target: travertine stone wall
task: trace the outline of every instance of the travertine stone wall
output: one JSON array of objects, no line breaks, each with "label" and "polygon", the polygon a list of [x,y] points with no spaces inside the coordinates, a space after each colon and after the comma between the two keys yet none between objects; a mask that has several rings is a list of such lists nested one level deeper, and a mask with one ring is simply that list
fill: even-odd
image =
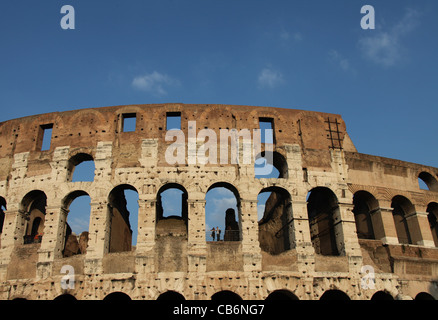
[{"label": "travertine stone wall", "polygon": [[[411,299],[423,291],[438,299],[438,253],[429,221],[428,204],[438,202],[438,190],[433,186],[427,190],[419,189],[418,178],[423,171],[438,181],[438,168],[358,153],[346,130],[346,126],[340,115],[280,108],[219,105],[162,104],[122,106],[86,109],[32,116],[0,123],[0,195],[6,202],[0,252],[0,299],[53,299],[67,293],[77,299],[102,299],[114,292],[122,292],[134,299],[155,299],[169,290],[178,292],[187,299],[210,299],[213,294],[228,289],[244,299],[265,299],[274,291],[286,290],[300,299],[318,299],[331,290],[343,291],[350,299],[370,299],[376,292],[383,291],[396,299]],[[284,177],[255,179],[254,163],[188,164],[188,157],[205,142],[199,138],[191,145],[188,140],[190,130],[213,129],[219,138],[221,129],[258,130],[260,119],[272,121],[275,141],[273,148],[285,171]],[[205,195],[212,186],[223,186],[233,191],[237,198],[240,235],[239,241],[208,242],[206,238]],[[261,249],[259,239],[259,223],[257,213],[257,196],[263,190],[280,190],[289,197],[287,221],[279,222],[287,235],[289,249],[274,255]],[[125,185],[139,193],[138,232],[137,245],[130,251],[111,253],[111,229],[115,229],[111,222],[124,220],[110,215],[118,211],[110,209],[109,195],[114,188]],[[337,255],[320,255],[315,252],[313,235],[309,227],[308,194],[317,188],[330,189],[338,204],[330,216]],[[85,254],[63,258],[69,204],[78,194],[88,194],[91,199],[88,247]],[[169,184],[177,184],[187,192],[187,221],[157,220],[158,191]],[[168,164],[165,158],[166,150],[174,141],[165,141],[167,112],[181,114],[181,129],[185,136],[185,164]],[[357,239],[354,196],[358,191],[368,191],[378,203],[378,209],[369,213],[374,232],[374,239]],[[30,202],[33,191],[41,191],[47,197],[43,236],[40,243],[25,244],[23,240],[31,222]],[[395,196],[401,196],[409,200],[411,210],[404,215],[411,239],[409,244],[400,244],[393,216]],[[72,158],[83,153],[90,156],[95,162],[94,182],[71,182]],[[75,271],[75,288],[63,289],[61,267],[71,265]],[[375,273],[375,286],[368,288],[363,286],[362,266],[371,266]],[[136,114],[136,131],[123,133],[123,117]],[[42,135],[47,124],[53,127],[50,149],[42,151]]]}]

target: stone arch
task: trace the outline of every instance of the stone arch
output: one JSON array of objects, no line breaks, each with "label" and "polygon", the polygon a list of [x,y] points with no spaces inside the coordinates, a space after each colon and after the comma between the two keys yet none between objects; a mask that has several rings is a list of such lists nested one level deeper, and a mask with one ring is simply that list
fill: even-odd
[{"label": "stone arch", "polygon": [[[215,190],[222,190],[227,193],[228,198],[232,194],[234,197],[236,203],[231,203],[234,201],[231,197],[226,199],[232,199],[230,203],[225,203],[226,205],[222,208],[224,212],[224,216],[222,216],[223,222],[225,219],[225,224],[222,224],[224,232],[223,239],[225,241],[239,241],[242,239],[241,234],[241,215],[240,196],[237,188],[233,185],[227,182],[216,182],[209,187],[205,195],[206,199],[206,212],[210,206],[209,202],[213,200],[208,197],[210,192],[210,196]],[[205,215],[206,220],[209,218],[207,211]],[[206,226],[209,222],[206,221]],[[208,226],[213,228],[214,226]],[[208,232],[211,230],[205,230]],[[221,217],[217,217],[220,219]]]},{"label": "stone arch", "polygon": [[[427,187],[428,190],[433,191],[438,191],[438,181],[431,173],[424,171],[423,171],[418,174],[419,183],[421,179]],[[421,184],[420,187],[421,189]]]},{"label": "stone arch", "polygon": [[436,202],[430,202],[427,207],[426,211],[428,214],[428,219],[432,234],[435,246],[438,247],[438,203]]},{"label": "stone arch", "polygon": [[379,203],[377,199],[370,193],[367,191],[361,190],[354,193],[353,199],[353,203],[354,207],[352,211],[354,215],[355,219],[357,233],[358,239],[376,239],[374,228],[381,228],[381,222],[379,226],[373,226],[378,223],[377,219],[373,219],[373,214],[380,210]]},{"label": "stone arch", "polygon": [[344,292],[340,290],[335,289],[332,289],[325,291],[323,295],[320,298],[320,300],[333,301],[346,301],[351,300],[348,295]]},{"label": "stone arch", "polygon": [[274,177],[277,178],[283,178],[288,179],[288,167],[286,158],[280,153],[276,151],[272,152],[268,151],[263,151],[255,157],[254,165],[255,167],[255,174],[256,178],[265,178],[263,177],[270,178]]},{"label": "stone arch", "polygon": [[211,296],[211,300],[216,301],[238,301],[243,300],[238,294],[232,291],[228,290],[225,290],[217,292]]},{"label": "stone arch", "polygon": [[114,292],[107,295],[102,299],[105,301],[125,301],[132,300],[126,293],[120,292]]},{"label": "stone arch", "polygon": [[281,290],[276,290],[272,292],[267,296],[266,300],[273,301],[282,301],[299,300],[299,299],[295,294],[290,291],[286,289],[279,289]]},{"label": "stone arch", "polygon": [[[70,207],[73,202],[77,199],[81,197],[85,197],[89,198],[91,203],[91,199],[88,193],[82,190],[77,190],[72,192],[71,192],[63,199],[62,204],[62,209],[68,212],[65,222],[64,233],[63,257],[68,257],[74,255],[81,254],[85,254],[87,250],[88,241],[89,235],[89,230],[91,207],[89,204],[88,208],[84,207],[79,208],[80,212],[72,212]],[[79,230],[73,230],[69,222],[73,221],[72,220],[72,215],[81,222],[81,227],[83,222],[83,227],[87,226],[86,230],[82,230],[80,234],[77,234]]]},{"label": "stone arch", "polygon": [[311,190],[308,195],[307,207],[312,245],[314,245],[315,253],[323,255],[340,255],[341,249],[341,243],[338,243],[336,235],[336,224],[340,218],[338,200],[333,191],[326,187],[316,187]]},{"label": "stone arch", "polygon": [[159,301],[182,301],[186,300],[184,296],[180,293],[176,291],[170,290],[167,291],[162,293],[158,296],[156,300]]},{"label": "stone arch", "polygon": [[[131,213],[128,209],[129,206],[125,191],[128,190],[132,191],[138,196],[138,192],[136,188],[129,184],[121,184],[113,188],[108,197],[109,225],[110,226],[109,230],[110,234],[109,241],[109,252],[117,252],[132,251],[132,246],[133,230],[132,230],[130,217]],[[138,200],[137,198],[137,203],[132,206],[133,210],[137,209],[137,212],[133,213],[138,215]],[[134,221],[136,225],[138,221]]]},{"label": "stone arch", "polygon": [[432,295],[426,292],[422,292],[418,293],[415,297],[414,300],[427,300],[431,301],[436,300]]},{"label": "stone arch", "polygon": [[[258,201],[260,200],[264,193],[268,196],[264,205],[263,217],[259,221],[259,241],[261,249],[272,254],[278,254],[291,249],[293,241],[293,229],[291,225],[292,221],[292,206],[290,193],[285,189],[273,186],[261,190],[258,197]],[[258,203],[258,206],[263,204]]]},{"label": "stone arch", "polygon": [[391,294],[386,291],[376,291],[378,292],[374,293],[370,300],[386,300],[384,301],[394,300],[394,298]]},{"label": "stone arch", "polygon": [[174,182],[170,182],[163,185],[157,192],[156,213],[156,236],[165,235],[186,235],[188,228],[188,193],[185,187],[180,184]]},{"label": "stone arch", "polygon": [[397,195],[392,199],[391,206],[393,209],[393,217],[397,235],[400,244],[412,244],[412,240],[407,219],[409,215],[415,214],[415,208],[409,199],[401,195]]},{"label": "stone arch", "polygon": [[65,293],[66,294],[62,294],[54,298],[55,301],[75,301],[77,300],[73,295]]},{"label": "stone arch", "polygon": [[[67,181],[94,181],[94,174],[95,169],[94,160],[93,156],[89,153],[79,152],[81,153],[77,153],[71,157],[68,162],[67,173]],[[82,169],[78,176],[78,173],[76,169],[80,170],[80,166],[84,166],[87,162],[92,164],[87,168],[87,172],[82,172]]]},{"label": "stone arch", "polygon": [[39,190],[34,190],[27,193],[22,200],[20,204],[20,210],[27,215],[25,228],[24,241],[25,244],[30,243],[41,242],[43,236],[47,202],[47,196],[43,191]]}]

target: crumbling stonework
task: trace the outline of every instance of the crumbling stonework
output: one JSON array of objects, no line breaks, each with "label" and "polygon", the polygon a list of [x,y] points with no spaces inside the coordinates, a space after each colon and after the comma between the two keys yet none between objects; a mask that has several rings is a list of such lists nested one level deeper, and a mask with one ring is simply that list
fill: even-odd
[{"label": "crumbling stonework", "polygon": [[[436,221],[438,217],[438,168],[358,153],[346,130],[346,126],[340,115],[278,108],[218,105],[162,104],[122,106],[79,110],[26,117],[0,123],[0,219],[2,224],[0,258],[0,299],[52,299],[69,296],[86,300],[103,299],[118,291],[134,299],[155,299],[168,292],[177,292],[186,299],[209,299],[218,292],[233,292],[244,299],[291,298],[310,300],[325,298],[342,292],[351,299],[370,299],[384,296],[396,299],[412,299],[418,296],[438,298],[438,246]],[[280,173],[279,178],[256,178],[254,164],[168,164],[164,154],[173,141],[166,141],[166,118],[168,114],[181,116],[181,128],[187,140],[190,121],[196,121],[197,132],[205,128],[213,129],[219,135],[219,129],[258,129],[260,120],[271,121],[274,134],[274,165]],[[209,242],[206,238],[205,195],[215,185],[233,190],[238,202],[238,237],[231,241]],[[87,194],[92,199],[89,232],[79,239],[68,235],[67,218],[70,204],[77,196]],[[182,191],[183,206],[181,217],[163,217],[159,193],[170,186]],[[132,232],[122,191],[128,189],[138,192],[139,200],[137,246],[131,247]],[[95,175],[93,182],[71,182],[75,165],[91,159],[95,162]],[[73,266],[75,273],[75,288],[63,289],[61,268],[66,265]],[[272,192],[261,220],[257,218],[257,195],[263,191]],[[363,265],[374,269],[374,287],[364,286]],[[42,150],[43,135],[47,128],[53,128],[49,150]],[[136,118],[135,130],[127,132],[123,129],[125,118]],[[418,177],[428,185],[429,190],[419,189]],[[187,147],[186,158],[193,151]],[[195,147],[202,145],[203,141],[197,141]]]}]

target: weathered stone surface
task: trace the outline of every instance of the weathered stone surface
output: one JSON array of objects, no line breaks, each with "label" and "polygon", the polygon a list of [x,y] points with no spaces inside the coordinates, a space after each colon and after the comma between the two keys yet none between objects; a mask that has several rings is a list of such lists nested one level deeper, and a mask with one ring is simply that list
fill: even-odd
[{"label": "weathered stone surface", "polygon": [[[246,299],[264,299],[274,292],[287,292],[300,299],[319,299],[330,290],[341,290],[351,299],[371,299],[376,292],[383,291],[398,299],[414,298],[422,291],[438,299],[438,239],[433,217],[438,217],[438,168],[358,153],[347,132],[341,115],[279,108],[219,105],[157,104],[95,108],[32,116],[0,123],[0,216],[3,220],[0,247],[0,299],[52,299],[67,293],[78,299],[102,299],[114,292],[123,292],[133,299],[155,299],[169,290],[178,292],[188,299],[209,299],[217,292],[229,290]],[[258,130],[260,120],[271,122],[274,134],[273,161],[280,174],[279,178],[255,178],[254,163],[231,163],[231,150],[227,156],[228,163],[219,163],[221,147],[217,147],[218,163],[189,163],[189,156],[203,145],[203,139],[189,141],[190,130],[212,129],[219,138],[221,129]],[[237,230],[238,237],[227,236],[227,241],[209,242],[205,218],[205,194],[215,186],[226,187],[236,195],[238,205],[237,222],[229,222],[230,230]],[[90,229],[78,237],[67,232],[68,205],[78,196],[87,194],[91,199]],[[166,141],[166,113],[181,115],[181,128],[186,143],[184,164],[168,164],[165,152],[176,140]],[[181,217],[163,217],[159,193],[170,186],[176,187],[184,193]],[[132,228],[123,192],[128,189],[139,194],[138,235],[136,247],[131,246]],[[76,164],[88,159],[95,161],[95,175],[93,182],[71,182]],[[61,288],[64,265],[73,266],[75,273],[75,288]],[[260,222],[257,213],[257,196],[262,192],[272,192]],[[374,269],[374,284],[372,288],[363,286],[363,265]],[[44,129],[53,127],[50,149],[41,151]],[[136,130],[124,133],[123,124],[125,117],[136,117]],[[429,190],[419,189],[418,177],[428,184]]]}]

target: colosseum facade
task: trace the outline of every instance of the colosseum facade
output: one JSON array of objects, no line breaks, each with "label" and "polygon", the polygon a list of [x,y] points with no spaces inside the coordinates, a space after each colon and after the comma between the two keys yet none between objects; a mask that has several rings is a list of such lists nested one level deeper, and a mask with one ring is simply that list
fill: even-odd
[{"label": "colosseum facade", "polygon": [[[279,108],[221,105],[158,104],[93,108],[31,116],[0,123],[0,217],[1,229],[0,272],[0,300],[20,299],[47,300],[70,297],[79,300],[98,300],[118,296],[141,300],[154,300],[165,297],[183,298],[189,300],[208,300],[218,296],[248,300],[275,298],[314,300],[331,297],[346,298],[353,300],[438,298],[438,168],[360,153],[356,149],[346,130],[346,125],[341,115]],[[213,129],[219,138],[221,129],[259,130],[262,122],[273,130],[271,148],[262,142],[260,156],[271,160],[279,175],[267,178],[256,176],[254,162],[191,163],[188,158],[206,142],[202,139],[188,142],[189,130]],[[217,186],[233,192],[237,202],[236,219],[222,241],[209,241],[205,218],[206,193]],[[81,195],[89,195],[91,210],[88,232],[72,240],[67,222],[70,204]],[[175,142],[166,140],[166,123],[172,117],[179,119],[185,141],[179,144],[185,151],[185,163],[168,164],[165,154]],[[181,212],[179,216],[164,217],[160,194],[170,188],[181,190]],[[132,231],[123,190],[132,190],[138,194],[137,243],[131,247]],[[72,181],[73,170],[84,161],[94,161],[94,181]],[[257,214],[258,195],[270,191],[262,219]],[[65,286],[65,265],[74,269],[74,286]],[[43,138],[49,128],[51,132],[50,147],[43,148]],[[124,131],[124,121],[135,120],[135,129]],[[428,187],[420,188],[419,179]],[[239,143],[240,152],[246,146]]]}]

